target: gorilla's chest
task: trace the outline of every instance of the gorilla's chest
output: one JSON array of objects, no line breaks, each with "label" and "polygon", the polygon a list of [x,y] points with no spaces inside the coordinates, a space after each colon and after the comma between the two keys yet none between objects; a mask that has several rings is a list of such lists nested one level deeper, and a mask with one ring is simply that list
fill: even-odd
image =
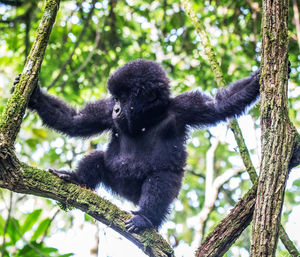
[{"label": "gorilla's chest", "polygon": [[142,137],[134,138],[122,137],[118,138],[114,138],[113,137],[106,154],[106,163],[109,169],[113,172],[118,172],[123,175],[130,174],[141,178],[152,172],[176,170],[180,170],[183,168],[185,161],[185,150],[182,142],[177,138],[163,138],[159,135],[154,133],[150,133]]}]

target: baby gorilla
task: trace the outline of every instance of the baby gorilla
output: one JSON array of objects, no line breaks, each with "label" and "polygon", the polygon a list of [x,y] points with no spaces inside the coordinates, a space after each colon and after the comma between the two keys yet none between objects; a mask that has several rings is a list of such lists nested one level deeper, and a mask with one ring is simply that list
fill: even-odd
[{"label": "baby gorilla", "polygon": [[219,91],[214,99],[198,91],[184,93],[174,98],[170,96],[169,80],[161,66],[153,61],[137,60],[126,64],[115,72],[108,80],[108,88],[112,96],[93,103],[89,103],[79,112],[64,103],[60,100],[41,91],[39,85],[36,86],[29,103],[29,108],[36,111],[42,119],[45,125],[69,136],[78,137],[88,137],[106,131],[111,131],[111,139],[106,152],[95,151],[83,158],[74,172],[51,170],[54,174],[67,181],[93,189],[100,183],[113,192],[131,201],[139,206],[139,210],[133,212],[134,216],[126,222],[127,229],[131,232],[138,232],[146,228],[153,227],[158,228],[168,213],[170,204],[178,195],[181,186],[187,154],[185,148],[187,133],[190,127],[199,128],[212,125],[243,113],[246,107],[252,104],[259,97],[259,73],[257,72],[246,78],[239,80],[228,87]]}]

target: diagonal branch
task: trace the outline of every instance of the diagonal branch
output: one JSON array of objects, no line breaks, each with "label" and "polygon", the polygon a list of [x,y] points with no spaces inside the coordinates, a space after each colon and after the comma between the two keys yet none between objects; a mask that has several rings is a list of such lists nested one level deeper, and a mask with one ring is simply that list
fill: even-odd
[{"label": "diagonal branch", "polygon": [[207,235],[204,241],[198,249],[195,256],[198,257],[219,257],[224,255],[235,241],[240,235],[243,231],[251,222],[256,198],[257,184],[255,184],[248,192],[235,206],[230,212],[214,229],[211,233]]},{"label": "diagonal branch", "polygon": [[[210,43],[209,38],[200,19],[197,18],[195,13],[192,8],[188,0],[181,0],[182,4],[184,7],[188,16],[191,20],[197,31],[202,41],[203,47],[204,45],[204,50],[211,64],[218,86],[222,86],[226,84],[225,83],[220,67],[216,60],[216,56],[212,47]],[[237,224],[230,222],[226,225],[226,220],[230,221],[231,213],[234,213],[236,208],[239,209],[240,200],[229,215],[219,223],[225,226],[229,226],[227,232],[227,233],[222,234],[226,237],[222,240],[229,240],[230,243],[226,245],[227,248],[225,252],[220,245],[217,240],[209,240],[213,237],[207,237],[202,245],[201,244],[197,252],[197,253],[202,252],[202,249],[205,249],[207,243],[211,243],[210,247],[215,249],[219,249],[215,255],[208,255],[211,256],[221,256],[221,253],[224,252],[224,254],[240,235],[239,231],[243,231],[249,224],[251,220],[247,223],[243,223]],[[247,171],[254,186],[252,187],[251,192],[256,188],[258,178],[251,160],[249,152],[245,143],[242,135],[241,130],[236,120],[231,120],[230,127],[233,132],[243,161]],[[281,225],[280,230],[281,230],[280,237],[287,249],[289,249],[285,243],[287,242],[293,243],[288,237],[283,237],[283,235],[287,235],[282,226]],[[253,199],[249,200],[249,204],[253,202],[252,200],[256,198],[256,194],[250,193],[249,198],[254,197]],[[252,207],[247,209],[247,211],[251,212],[251,219],[254,209],[252,205]],[[219,233],[218,226],[213,230],[212,234]],[[198,254],[195,256],[209,256],[205,255]],[[249,216],[249,213],[240,213],[245,215]]]},{"label": "diagonal branch", "polygon": [[26,164],[19,161],[15,154],[13,145],[21,125],[25,110],[35,85],[47,45],[51,30],[55,20],[59,4],[59,0],[46,0],[45,10],[40,24],[38,29],[36,38],[29,55],[19,83],[16,86],[12,95],[9,99],[0,118],[0,187],[15,192],[34,195],[53,199],[67,206],[71,205],[85,212],[101,222],[109,226],[124,236],[135,244],[150,256],[157,257],[173,257],[173,250],[169,245],[154,229],[145,231],[139,235],[127,232],[124,221],[130,218],[129,214],[122,211],[110,202],[105,200],[90,190],[85,189],[73,184],[67,183],[50,173],[36,168],[31,167]]},{"label": "diagonal branch", "polygon": [[71,206],[81,210],[113,229],[131,241],[149,256],[156,257],[173,257],[173,250],[163,238],[153,229],[149,229],[140,234],[130,233],[125,229],[125,221],[131,217],[129,214],[121,210],[110,202],[100,197],[92,191],[70,183],[67,183],[49,172],[28,166],[27,164],[19,162],[13,152],[9,151],[4,158],[0,158],[0,187],[8,189],[14,192],[50,198],[59,202],[66,206]]},{"label": "diagonal branch", "polygon": [[55,78],[50,84],[47,88],[48,90],[54,86],[61,77],[62,75],[65,71],[68,65],[70,65],[72,61],[73,56],[77,48],[82,40],[85,33],[87,29],[95,8],[95,4],[97,1],[98,0],[93,0],[91,9],[90,10],[84,24],[82,29],[75,43],[72,51],[68,58],[64,63],[61,68],[59,73]]},{"label": "diagonal branch", "polygon": [[56,16],[59,6],[60,0],[46,0],[46,4],[43,16],[37,32],[37,36],[26,62],[20,81],[17,85],[12,96],[8,99],[8,103],[5,107],[0,120],[0,146],[4,147],[6,145],[13,145],[20,128],[27,104],[36,83],[43,59],[49,38]]}]

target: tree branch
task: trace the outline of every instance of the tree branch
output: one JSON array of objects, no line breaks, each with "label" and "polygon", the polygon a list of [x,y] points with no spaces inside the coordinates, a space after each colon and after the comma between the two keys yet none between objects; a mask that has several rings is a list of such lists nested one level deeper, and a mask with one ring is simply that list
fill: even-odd
[{"label": "tree branch", "polygon": [[[200,42],[204,45],[204,50],[211,64],[217,83],[219,87],[225,85],[225,81],[219,65],[216,60],[216,56],[212,47],[209,41],[209,38],[207,34],[201,21],[197,18],[195,13],[192,8],[188,0],[181,0],[182,4],[184,7],[188,16],[191,20],[197,31],[202,41]],[[251,196],[256,197],[256,195],[251,193],[256,187],[257,182],[258,178],[254,167],[252,163],[248,149],[244,141],[241,130],[236,120],[232,120],[230,123],[230,127],[233,132],[243,161],[251,180],[254,185],[250,191],[249,198],[251,198]],[[211,242],[209,237],[206,238],[204,242],[199,248],[197,252],[202,253],[202,249],[206,247],[211,243],[210,247],[220,250],[214,255],[209,256],[220,256],[224,250],[224,254],[240,235],[239,230],[243,231],[249,224],[237,224],[243,227],[235,226],[230,233],[230,227],[234,227],[234,224],[230,222],[231,213],[227,217],[220,222],[224,226],[229,226],[229,230],[228,230],[230,234],[226,234],[225,241],[228,240],[232,244],[224,244],[228,249],[222,249],[218,243],[219,242],[212,240]],[[295,158],[295,163],[297,166],[300,162],[300,139],[298,148],[295,146],[294,154]],[[219,224],[212,233],[216,233],[215,238],[219,232],[218,231]],[[239,209],[240,200],[235,207],[232,212],[235,213],[235,208]],[[281,235],[287,235],[282,226],[279,228],[282,229]],[[287,249],[289,247],[284,243],[287,242],[284,238],[280,237]],[[248,208],[247,211],[253,212],[253,208]],[[251,214],[249,213],[240,213],[248,216]],[[249,199],[250,202],[253,202],[253,199]],[[226,225],[226,220],[229,221]],[[198,254],[197,256],[203,256]],[[240,217],[243,219],[245,217]],[[221,234],[218,236],[222,236]],[[291,240],[288,241],[293,242]],[[252,212],[251,215],[252,218]]]},{"label": "tree branch", "polygon": [[13,145],[21,124],[27,104],[36,82],[52,27],[56,16],[59,4],[59,0],[46,0],[46,5],[42,20],[38,29],[36,38],[26,62],[20,82],[16,86],[12,95],[9,99],[0,118],[0,187],[8,189],[15,192],[34,195],[53,199],[60,202],[65,205],[71,205],[85,212],[101,222],[112,228],[130,240],[150,256],[157,257],[169,257],[173,256],[173,250],[163,238],[153,229],[149,229],[140,234],[132,234],[126,231],[124,221],[128,220],[131,216],[127,213],[122,211],[110,202],[105,200],[90,190],[85,189],[73,184],[65,182],[47,171],[39,170],[19,161],[15,155]]},{"label": "tree branch", "polygon": [[223,256],[243,231],[251,222],[255,203],[256,196],[257,184],[255,184],[248,192],[235,206],[230,212],[214,229],[211,233],[206,236],[205,240],[198,249],[196,253],[196,257],[218,257]]},{"label": "tree branch", "polygon": [[48,90],[54,86],[61,77],[64,72],[65,72],[66,68],[72,61],[73,56],[77,48],[82,40],[85,33],[87,29],[89,22],[90,21],[95,8],[95,4],[97,1],[98,0],[93,0],[91,9],[89,13],[88,14],[87,18],[86,18],[82,29],[74,45],[73,50],[66,61],[65,62],[62,66],[59,73],[56,77],[50,84],[47,88]]},{"label": "tree branch", "polygon": [[59,0],[46,0],[46,4],[43,16],[37,32],[37,36],[26,62],[20,81],[16,86],[14,91],[3,111],[0,121],[0,148],[6,145],[13,146],[17,135],[19,131],[26,108],[28,102],[35,85],[45,52],[48,41],[56,16],[59,6]]},{"label": "tree branch", "polygon": [[163,238],[153,229],[147,230],[140,234],[136,234],[127,232],[124,222],[129,219],[131,215],[121,210],[110,202],[100,197],[92,191],[70,183],[67,183],[49,172],[28,166],[27,164],[19,162],[12,151],[4,158],[0,159],[0,187],[5,188],[18,193],[29,194],[49,198],[57,201],[67,206],[72,206],[83,211],[116,231],[131,241],[149,256],[158,257],[162,256],[167,257],[173,256],[173,250]]}]

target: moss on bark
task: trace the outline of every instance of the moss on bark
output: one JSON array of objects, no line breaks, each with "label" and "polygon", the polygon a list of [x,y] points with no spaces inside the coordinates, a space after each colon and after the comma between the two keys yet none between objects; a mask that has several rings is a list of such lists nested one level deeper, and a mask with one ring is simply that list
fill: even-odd
[{"label": "moss on bark", "polygon": [[126,231],[124,222],[132,216],[121,210],[108,201],[100,197],[90,190],[85,189],[71,183],[67,183],[50,173],[30,166],[24,163],[19,162],[14,152],[14,143],[20,128],[26,107],[37,80],[52,27],[54,23],[59,5],[59,0],[46,0],[45,10],[40,24],[36,34],[36,38],[26,62],[20,81],[16,86],[14,92],[8,101],[0,118],[0,187],[8,189],[15,192],[34,195],[53,199],[61,203],[65,206],[73,206],[85,212],[101,222],[109,226],[133,242],[147,254],[154,257],[168,257],[173,256],[173,250],[169,245],[154,229],[145,231],[140,234],[131,234]]},{"label": "moss on bark", "polygon": [[[289,171],[289,164],[293,153],[297,135],[296,130],[289,120],[288,115],[287,83],[288,79],[288,39],[287,35],[288,27],[288,0],[264,0],[263,5],[262,36],[263,34],[262,51],[262,58],[263,62],[261,80],[261,117],[262,139],[262,157],[257,196],[252,229],[252,242],[250,252],[251,256],[275,256],[276,249],[280,227],[280,220],[283,203],[286,182]],[[286,233],[281,232],[282,236]]]}]

